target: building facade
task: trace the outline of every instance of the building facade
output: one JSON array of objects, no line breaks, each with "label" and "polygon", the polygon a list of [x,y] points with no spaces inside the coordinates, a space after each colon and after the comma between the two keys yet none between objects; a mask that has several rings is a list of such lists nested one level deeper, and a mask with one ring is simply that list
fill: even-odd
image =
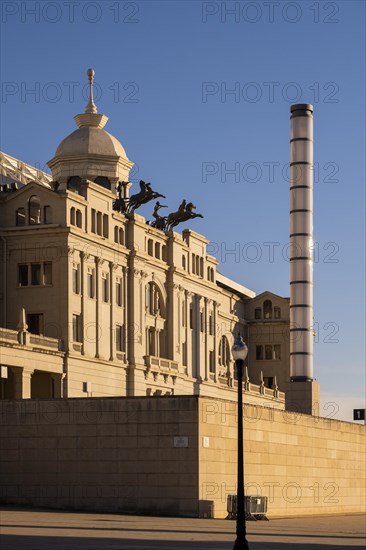
[{"label": "building facade", "polygon": [[[207,253],[208,239],[189,229],[179,232],[158,230],[136,212],[124,213],[115,208],[116,190],[120,182],[127,182],[133,164],[120,143],[103,129],[108,117],[97,113],[91,93],[86,112],[74,117],[79,128],[61,142],[49,164],[52,177],[5,154],[1,154],[0,219],[0,328],[1,398],[30,398],[165,395],[199,395],[236,399],[234,366],[231,354],[234,333],[240,331],[249,347],[246,389],[257,399],[276,402],[276,406],[283,407],[286,385],[290,378],[289,363],[289,300],[267,291],[259,295],[222,275],[218,270],[218,261]],[[123,183],[121,199],[127,203],[136,191],[131,183]]]}]

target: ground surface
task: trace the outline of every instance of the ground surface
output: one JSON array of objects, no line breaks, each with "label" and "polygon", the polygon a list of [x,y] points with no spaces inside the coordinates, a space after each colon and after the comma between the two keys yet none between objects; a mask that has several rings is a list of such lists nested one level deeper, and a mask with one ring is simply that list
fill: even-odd
[{"label": "ground surface", "polygon": [[[117,550],[121,549],[142,550],[158,549],[183,550],[231,550],[235,539],[235,521],[224,520],[160,518],[33,510],[3,509],[0,513],[0,550]],[[283,519],[273,519],[268,522],[263,521],[247,523],[248,539],[251,550],[326,550],[365,549],[365,517],[361,515]]]}]

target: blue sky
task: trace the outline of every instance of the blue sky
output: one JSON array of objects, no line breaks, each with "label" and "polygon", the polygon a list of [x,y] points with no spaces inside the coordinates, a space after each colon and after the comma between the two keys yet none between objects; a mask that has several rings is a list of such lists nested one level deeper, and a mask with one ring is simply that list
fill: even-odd
[{"label": "blue sky", "polygon": [[[363,1],[317,2],[201,2],[197,1],[87,2],[2,2],[1,112],[2,116],[1,150],[45,170],[61,139],[74,130],[73,115],[85,111],[86,68],[95,67],[98,109],[110,118],[106,129],[122,142],[130,159],[137,164],[131,179],[149,181],[165,195],[172,211],[183,198],[193,201],[205,217],[190,224],[191,228],[211,238],[210,251],[219,259],[221,272],[259,293],[267,289],[285,296],[289,296],[289,267],[286,256],[289,228],[289,199],[287,169],[289,158],[289,111],[291,102],[314,103],[316,176],[315,187],[314,237],[318,248],[314,271],[315,291],[315,318],[318,334],[315,350],[315,375],[321,385],[323,414],[350,420],[352,408],[365,406],[364,288],[365,266],[365,5]],[[147,207],[140,212],[150,218],[151,208]]]}]

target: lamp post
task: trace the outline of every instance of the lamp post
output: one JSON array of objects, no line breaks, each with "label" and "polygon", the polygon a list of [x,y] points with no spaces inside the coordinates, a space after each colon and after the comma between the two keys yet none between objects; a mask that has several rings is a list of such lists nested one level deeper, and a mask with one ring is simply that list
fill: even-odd
[{"label": "lamp post", "polygon": [[232,353],[235,363],[237,371],[238,389],[238,438],[237,447],[238,451],[237,462],[237,506],[236,533],[237,537],[234,545],[233,550],[250,550],[246,536],[245,508],[244,505],[244,466],[243,443],[243,389],[242,387],[244,364],[245,359],[248,353],[248,349],[239,332],[235,339],[232,349]]}]

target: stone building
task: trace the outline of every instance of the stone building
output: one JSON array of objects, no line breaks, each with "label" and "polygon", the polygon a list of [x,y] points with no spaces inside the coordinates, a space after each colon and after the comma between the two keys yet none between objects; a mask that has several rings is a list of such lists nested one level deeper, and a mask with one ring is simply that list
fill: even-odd
[{"label": "stone building", "polygon": [[273,402],[276,407],[284,407],[284,392],[289,378],[289,300],[267,291],[259,295],[218,272],[218,261],[207,253],[207,238],[189,229],[164,231],[154,227],[136,212],[124,213],[114,208],[117,187],[121,200],[128,204],[130,196],[138,192],[129,181],[129,173],[133,165],[119,141],[103,129],[108,119],[97,111],[92,94],[92,76],[90,72],[90,100],[84,113],[74,117],[78,128],[61,142],[49,164],[51,176],[5,154],[1,154],[0,217],[0,328],[1,398],[29,398],[166,395],[201,395],[235,400],[235,376],[231,350],[234,332],[240,331],[249,346],[245,388],[254,401]]}]

